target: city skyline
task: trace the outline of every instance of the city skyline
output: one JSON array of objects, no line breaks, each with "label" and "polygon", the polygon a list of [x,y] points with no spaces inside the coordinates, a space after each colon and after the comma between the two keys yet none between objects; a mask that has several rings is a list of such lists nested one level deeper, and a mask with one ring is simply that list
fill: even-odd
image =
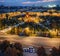
[{"label": "city skyline", "polygon": [[41,6],[54,5],[60,5],[60,0],[12,0],[14,1],[10,0],[5,0],[7,1],[3,0],[0,0],[0,5],[11,6],[32,6],[33,5],[37,6]]}]

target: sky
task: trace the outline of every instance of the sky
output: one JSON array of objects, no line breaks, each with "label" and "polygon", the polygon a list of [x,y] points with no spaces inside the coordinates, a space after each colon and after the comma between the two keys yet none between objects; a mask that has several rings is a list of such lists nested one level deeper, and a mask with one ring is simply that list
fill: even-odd
[{"label": "sky", "polygon": [[58,5],[56,4],[60,5],[60,0],[0,0],[0,5],[11,6],[32,6],[33,5],[37,6],[41,6],[54,5]]}]

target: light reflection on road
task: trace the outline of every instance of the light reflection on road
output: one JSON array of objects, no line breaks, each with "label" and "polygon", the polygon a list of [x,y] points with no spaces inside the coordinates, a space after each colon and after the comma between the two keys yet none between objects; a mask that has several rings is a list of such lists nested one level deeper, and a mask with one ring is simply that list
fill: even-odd
[{"label": "light reflection on road", "polygon": [[[53,47],[57,47],[58,48],[60,44],[60,38],[53,38],[41,37],[20,37],[16,35],[0,35],[0,41],[7,40],[8,40],[12,43],[16,42],[20,42],[21,43],[23,47],[28,48],[26,47],[32,46],[36,48],[42,46],[46,49],[47,53],[49,53],[49,49]],[[2,39],[1,40],[1,38],[2,38]]]},{"label": "light reflection on road", "polygon": [[[42,46],[49,47],[49,48],[54,46],[58,47],[60,44],[60,39],[58,38],[51,38],[43,37],[45,38],[41,37],[20,37],[16,35],[0,35],[0,37],[1,37],[10,41],[19,42],[21,42],[23,45],[24,47],[24,45],[29,46],[31,46],[29,45],[37,47]],[[2,38],[2,40],[3,40],[3,39]]]}]

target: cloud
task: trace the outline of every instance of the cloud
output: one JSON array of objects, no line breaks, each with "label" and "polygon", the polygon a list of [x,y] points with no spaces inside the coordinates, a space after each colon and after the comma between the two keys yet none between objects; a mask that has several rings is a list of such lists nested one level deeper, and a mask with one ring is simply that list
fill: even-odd
[{"label": "cloud", "polygon": [[48,2],[55,1],[57,0],[43,0],[43,2]]},{"label": "cloud", "polygon": [[4,0],[0,0],[0,2],[4,2]]},{"label": "cloud", "polygon": [[55,1],[57,0],[41,0],[35,1],[37,0],[33,1],[35,0],[31,1],[22,2],[22,4],[36,4],[46,2],[50,2]]}]

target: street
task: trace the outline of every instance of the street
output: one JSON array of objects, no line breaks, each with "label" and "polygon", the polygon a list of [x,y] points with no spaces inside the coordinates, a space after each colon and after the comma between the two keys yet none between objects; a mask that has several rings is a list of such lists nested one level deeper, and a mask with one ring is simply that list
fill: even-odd
[{"label": "street", "polygon": [[10,35],[4,34],[6,35],[0,35],[0,41],[7,40],[11,42],[12,43],[16,42],[20,42],[22,44],[23,48],[30,48],[28,47],[33,46],[35,48],[42,46],[46,49],[46,53],[49,54],[49,48],[50,50],[53,46],[54,47],[58,48],[60,45],[60,38],[54,38],[42,37],[21,37],[20,35],[20,37],[17,35]]},{"label": "street", "polygon": [[23,37],[16,35],[10,35],[6,34],[4,35],[0,35],[0,40],[5,40],[3,39],[8,40],[12,42],[12,41],[15,42],[13,41],[17,42],[21,42],[23,46],[32,46],[36,47],[43,46],[46,48],[49,48],[54,46],[57,47],[60,45],[60,38],[54,38],[42,37]]}]

